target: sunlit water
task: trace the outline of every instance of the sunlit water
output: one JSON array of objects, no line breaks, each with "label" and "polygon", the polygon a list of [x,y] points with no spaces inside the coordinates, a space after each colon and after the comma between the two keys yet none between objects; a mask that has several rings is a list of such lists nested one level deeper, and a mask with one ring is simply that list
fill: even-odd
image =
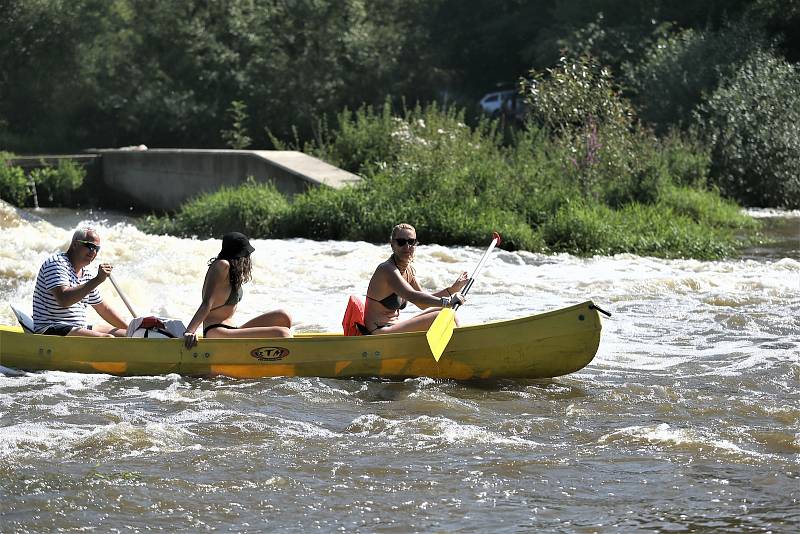
[{"label": "sunlit water", "polygon": [[[81,531],[258,531],[468,532],[706,530],[796,532],[800,526],[800,213],[763,213],[779,243],[746,251],[741,259],[712,262],[652,259],[629,255],[585,259],[499,251],[477,281],[459,315],[466,324],[537,313],[591,299],[614,314],[604,321],[600,351],[583,371],[553,380],[466,383],[420,379],[402,381],[283,378],[254,380],[188,379],[173,375],[131,378],[50,372],[0,377],[0,532]],[[188,321],[198,304],[207,259],[218,253],[219,241],[144,235],[119,216],[52,210],[27,220],[0,204],[0,323],[14,324],[8,302],[29,308],[38,266],[52,251],[64,249],[77,222],[92,219],[104,238],[101,260],[114,263],[116,278],[140,315],[155,313]],[[237,316],[242,320],[278,306],[290,308],[299,331],[337,331],[349,293],[362,296],[373,268],[389,254],[387,244],[254,239],[254,281],[248,285]],[[439,289],[478,261],[481,249],[427,245],[418,250],[417,264],[423,285]],[[126,310],[108,283],[100,290],[121,311]]]}]

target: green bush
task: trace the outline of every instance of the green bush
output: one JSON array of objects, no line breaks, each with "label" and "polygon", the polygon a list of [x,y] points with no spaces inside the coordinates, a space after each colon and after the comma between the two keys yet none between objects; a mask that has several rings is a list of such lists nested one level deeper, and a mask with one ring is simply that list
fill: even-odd
[{"label": "green bush", "polygon": [[659,199],[660,204],[675,213],[687,217],[696,222],[722,228],[748,228],[755,229],[759,227],[756,220],[744,214],[739,206],[729,199],[721,198],[717,192],[708,191],[682,186],[673,186],[662,189]]},{"label": "green bush", "polygon": [[252,138],[248,136],[246,124],[249,118],[246,103],[240,100],[234,100],[227,110],[226,114],[231,123],[231,128],[221,130],[220,134],[221,138],[225,141],[228,147],[235,150],[244,150],[251,146],[252,142]]},{"label": "green bush", "polygon": [[657,199],[660,188],[670,181],[670,163],[658,148],[658,141],[653,134],[637,125],[633,109],[621,95],[609,71],[587,56],[574,59],[564,57],[558,67],[544,72],[531,71],[529,80],[525,82],[527,100],[531,108],[530,119],[535,125],[542,125],[554,133],[552,156],[563,161],[562,179],[578,190],[583,198],[617,207],[633,202],[652,203]]},{"label": "green bush", "polygon": [[396,201],[394,195],[384,196],[374,191],[352,188],[341,190],[318,188],[296,197],[288,211],[282,227],[288,237],[305,237],[313,239],[365,240],[373,242],[385,242],[393,225],[407,221],[415,226],[423,242],[447,245],[468,245],[481,246],[487,243],[493,231],[501,232],[506,249],[539,250],[543,248],[543,242],[517,213],[481,204],[474,200],[462,202],[435,203],[416,201]]},{"label": "green bush", "polygon": [[703,189],[707,186],[711,162],[710,147],[699,139],[693,132],[683,133],[673,130],[658,140],[657,148],[659,156],[663,158],[671,183],[677,185]]},{"label": "green bush", "polygon": [[45,204],[56,206],[68,206],[73,204],[73,193],[82,186],[87,172],[83,167],[68,159],[60,159],[57,167],[47,166],[35,169],[29,175],[36,185],[38,198],[40,205]]},{"label": "green bush", "polygon": [[482,247],[488,244],[494,231],[501,233],[503,243],[502,247],[507,250],[519,250],[539,251],[545,248],[540,235],[534,232],[517,213],[497,208],[477,205],[470,209],[454,204],[441,206],[433,210],[427,205],[417,204],[409,208],[405,221],[413,223],[422,239],[427,243],[435,243],[443,245],[466,245]]},{"label": "green bush", "polygon": [[627,253],[668,258],[685,257],[708,259],[723,257],[736,251],[736,240],[731,231],[696,222],[690,218],[675,212],[665,205],[630,204],[619,210],[612,210],[604,206],[571,204],[561,209],[554,218],[543,226],[543,238],[551,250],[584,254],[607,254]]},{"label": "green bush", "polygon": [[140,223],[140,227],[145,231],[152,233],[166,233],[183,236],[217,237],[231,231],[240,231],[250,236],[263,238],[283,236],[279,226],[288,208],[288,200],[270,184],[263,184],[250,181],[239,187],[224,187],[215,192],[202,195],[184,204],[173,217],[146,217]]},{"label": "green bush", "polygon": [[17,206],[24,206],[31,196],[31,190],[28,179],[21,168],[16,166],[10,165],[9,160],[14,156],[6,152],[0,152],[0,198]]},{"label": "green bush", "polygon": [[564,179],[579,190],[584,198],[599,200],[612,181],[631,175],[631,133],[633,126],[633,112],[628,102],[622,99],[610,72],[591,57],[583,56],[578,58],[562,57],[556,67],[542,71],[531,70],[527,79],[523,83],[525,98],[529,107],[528,122],[531,127],[542,127],[554,135],[555,157],[562,159]]},{"label": "green bush", "polygon": [[379,112],[375,112],[371,106],[363,106],[354,112],[346,109],[337,115],[336,129],[331,129],[325,120],[318,122],[317,142],[308,144],[305,148],[309,153],[353,173],[359,174],[367,172],[370,168],[394,161],[403,135],[405,122],[392,114],[391,103],[387,100]]},{"label": "green bush", "polygon": [[671,258],[685,258],[712,259],[729,256],[736,251],[737,241],[731,230],[711,226],[676,213],[667,206],[658,204],[654,205],[632,204],[615,213],[614,226],[616,230],[614,248],[607,253],[628,252],[643,255]]},{"label": "green bush", "polygon": [[325,187],[319,187],[296,196],[293,202],[284,215],[281,226],[285,236],[300,237],[322,240],[348,240],[369,239],[363,235],[369,233],[364,226],[364,221],[367,211],[375,208],[364,201],[358,190],[351,188],[336,190]]},{"label": "green bush", "polygon": [[724,194],[750,206],[800,208],[800,90],[800,70],[769,52],[757,52],[747,60],[731,79],[725,81],[700,108],[699,121],[701,132],[711,147],[712,163],[712,180]]},{"label": "green bush", "polygon": [[550,249],[557,252],[571,252],[580,251],[586,254],[600,254],[609,253],[616,248],[614,242],[617,232],[614,231],[614,211],[606,207],[597,205],[589,206],[577,203],[569,203],[559,208],[552,218],[542,226],[542,236],[545,242]]}]

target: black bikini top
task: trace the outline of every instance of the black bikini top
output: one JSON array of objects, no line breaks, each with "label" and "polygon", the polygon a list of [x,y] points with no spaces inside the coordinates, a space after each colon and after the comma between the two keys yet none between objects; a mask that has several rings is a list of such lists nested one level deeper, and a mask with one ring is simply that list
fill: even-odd
[{"label": "black bikini top", "polygon": [[211,312],[212,311],[220,308],[225,306],[234,305],[238,304],[241,300],[243,296],[243,290],[240,285],[237,289],[232,288],[228,298],[222,305],[212,308]]},{"label": "black bikini top", "polygon": [[380,300],[375,299],[371,297],[367,296],[367,300],[368,299],[379,303],[385,307],[392,310],[403,310],[407,305],[407,300],[400,298],[397,294],[393,293],[388,296]]},{"label": "black bikini top", "polygon": [[[393,293],[388,296],[380,300],[372,298],[367,295],[367,299],[374,301],[379,303],[385,307],[391,310],[402,310],[406,308],[407,304],[407,300],[401,298],[395,293]],[[393,254],[391,258],[396,267],[399,269]]]}]

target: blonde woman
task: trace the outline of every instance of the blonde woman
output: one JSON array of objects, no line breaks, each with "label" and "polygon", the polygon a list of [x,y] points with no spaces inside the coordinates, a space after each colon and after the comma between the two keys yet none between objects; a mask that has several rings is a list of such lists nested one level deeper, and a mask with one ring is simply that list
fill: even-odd
[{"label": "blonde woman", "polygon": [[[467,272],[462,273],[452,285],[434,293],[424,292],[417,280],[413,262],[418,242],[415,228],[409,224],[403,223],[393,227],[390,238],[391,256],[377,267],[368,285],[364,312],[365,334],[384,334],[427,330],[436,318],[441,309],[458,303],[462,304],[466,301],[459,292],[467,282]],[[400,310],[404,309],[409,301],[424,311],[416,316],[400,321]]]}]

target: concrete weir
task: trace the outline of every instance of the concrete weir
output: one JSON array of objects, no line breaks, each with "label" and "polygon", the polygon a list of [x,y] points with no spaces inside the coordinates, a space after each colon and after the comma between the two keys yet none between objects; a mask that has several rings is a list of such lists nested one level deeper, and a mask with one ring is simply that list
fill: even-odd
[{"label": "concrete weir", "polygon": [[358,176],[297,151],[215,150],[191,149],[101,149],[92,151],[100,156],[102,163],[102,180],[108,188],[123,194],[135,203],[136,209],[174,210],[187,200],[200,194],[214,191],[225,185],[234,186],[245,182],[251,176],[258,182],[272,182],[280,192],[289,195],[300,193],[311,187],[323,185],[338,188],[361,180]]}]

